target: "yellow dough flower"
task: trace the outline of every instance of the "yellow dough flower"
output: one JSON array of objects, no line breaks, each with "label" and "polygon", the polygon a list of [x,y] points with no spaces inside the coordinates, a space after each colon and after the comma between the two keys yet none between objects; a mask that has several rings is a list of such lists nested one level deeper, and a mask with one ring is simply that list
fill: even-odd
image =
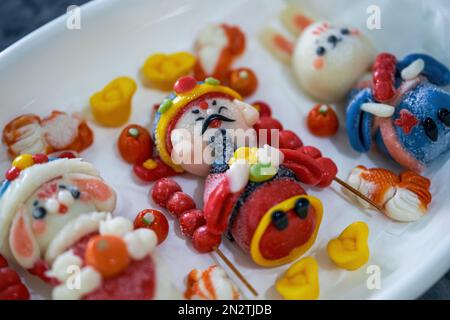
[{"label": "yellow dough flower", "polygon": [[126,123],[131,115],[131,104],[132,98],[137,88],[136,82],[132,79],[127,77],[120,77],[110,82],[102,91],[101,91],[94,94],[90,100],[91,110],[95,119],[99,124],[110,127],[117,127]]},{"label": "yellow dough flower", "polygon": [[319,286],[318,269],[318,265],[316,261],[313,257],[305,257],[292,265],[286,272],[276,283],[275,288],[285,300],[314,300],[318,299],[320,291]]},{"label": "yellow dough flower", "polygon": [[366,223],[362,222],[355,222],[350,225],[340,234],[338,238],[331,240],[328,244],[327,251],[330,258],[338,267],[349,270],[355,270],[361,267],[368,261],[369,257],[368,237],[369,229]]},{"label": "yellow dough flower", "polygon": [[166,54],[158,53],[150,56],[144,64],[142,71],[144,79],[148,81],[150,85],[162,90],[168,91],[172,90],[174,83],[182,76],[188,75],[192,70],[195,64],[196,60],[194,56],[187,52],[178,52],[171,54]]}]

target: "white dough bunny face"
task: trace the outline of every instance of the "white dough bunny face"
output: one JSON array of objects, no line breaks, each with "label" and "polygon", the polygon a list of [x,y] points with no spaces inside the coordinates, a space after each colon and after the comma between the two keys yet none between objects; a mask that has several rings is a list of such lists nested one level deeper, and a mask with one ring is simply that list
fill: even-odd
[{"label": "white dough bunny face", "polygon": [[[0,230],[1,234],[0,251],[11,255],[19,265],[27,269],[32,268],[39,259],[46,257],[61,236],[60,234],[64,227],[85,215],[97,212],[112,212],[116,204],[116,194],[100,177],[93,166],[78,159],[61,159],[42,164],[36,164],[22,171],[20,175],[10,183],[0,198]],[[78,240],[71,236],[84,233],[84,226],[78,223],[72,234],[67,241]]]},{"label": "white dough bunny face", "polygon": [[341,26],[333,25],[326,22],[318,22],[309,26],[299,38],[295,47],[292,58],[292,64],[294,72],[299,82],[303,89],[313,96],[321,100],[333,101],[337,101],[345,97],[352,87],[368,69],[372,63],[374,58],[373,49],[370,43],[359,30]]},{"label": "white dough bunny face", "polygon": [[339,25],[328,22],[315,22],[290,6],[282,13],[282,21],[287,28],[298,37],[295,41],[289,39],[277,31],[270,29],[264,31],[262,40],[268,49],[274,53],[276,57],[291,63],[292,69],[302,89],[315,98],[324,102],[333,102],[342,100],[355,84],[369,69],[375,59],[375,50],[369,41],[359,30],[343,25]]}]

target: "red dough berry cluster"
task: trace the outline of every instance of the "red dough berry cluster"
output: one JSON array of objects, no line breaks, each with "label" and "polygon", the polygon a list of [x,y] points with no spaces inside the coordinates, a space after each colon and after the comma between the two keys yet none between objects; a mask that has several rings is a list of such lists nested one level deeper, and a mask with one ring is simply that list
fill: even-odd
[{"label": "red dough berry cluster", "polygon": [[376,101],[380,102],[384,102],[394,97],[396,92],[395,85],[395,79],[396,65],[397,61],[395,56],[391,54],[387,53],[380,53],[377,57],[373,66],[373,76],[372,80],[373,86],[373,95]]},{"label": "red dough berry cluster", "polygon": [[173,180],[168,178],[164,178],[157,181],[154,185],[151,194],[153,201],[162,207],[166,208],[174,217],[178,219],[182,233],[187,237],[193,239],[193,244],[195,249],[202,253],[211,251],[221,243],[221,236],[209,233],[204,226],[205,222],[202,211],[197,209],[195,203],[191,197],[182,191],[181,187]]},{"label": "red dough berry cluster", "polygon": [[29,292],[26,286],[22,283],[20,278],[16,271],[8,267],[8,263],[4,257],[0,255],[0,300],[29,300],[30,296]]}]

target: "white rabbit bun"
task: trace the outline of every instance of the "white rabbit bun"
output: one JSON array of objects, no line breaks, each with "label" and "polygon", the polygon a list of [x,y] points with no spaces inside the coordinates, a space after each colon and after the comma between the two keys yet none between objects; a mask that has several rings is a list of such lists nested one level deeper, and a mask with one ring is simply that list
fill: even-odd
[{"label": "white rabbit bun", "polygon": [[297,41],[292,58],[293,71],[301,86],[307,93],[314,97],[323,101],[338,101],[344,98],[353,86],[370,67],[375,57],[375,51],[371,44],[363,34],[356,29],[351,29],[344,26],[336,26],[326,22],[316,22],[307,27]]}]

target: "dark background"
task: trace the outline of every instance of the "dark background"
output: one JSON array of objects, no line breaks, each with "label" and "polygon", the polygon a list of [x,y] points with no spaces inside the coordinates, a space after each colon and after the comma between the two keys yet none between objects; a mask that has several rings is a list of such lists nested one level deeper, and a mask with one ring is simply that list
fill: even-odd
[{"label": "dark background", "polygon": [[[65,13],[68,6],[73,5],[80,5],[87,2],[86,0],[0,0],[0,52],[13,43],[29,33],[55,18]],[[450,271],[443,278],[421,297],[421,299],[450,299]]]}]

